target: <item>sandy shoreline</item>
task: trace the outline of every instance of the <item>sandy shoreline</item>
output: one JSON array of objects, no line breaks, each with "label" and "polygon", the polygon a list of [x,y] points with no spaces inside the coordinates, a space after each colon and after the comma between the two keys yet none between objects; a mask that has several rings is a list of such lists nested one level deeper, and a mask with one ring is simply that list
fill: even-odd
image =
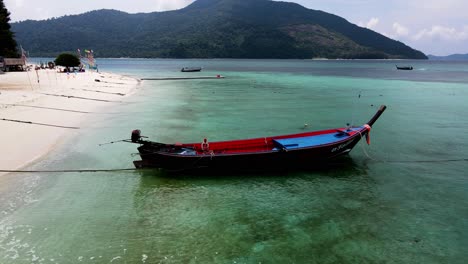
[{"label": "sandy shoreline", "polygon": [[[110,73],[87,72],[74,74],[58,73],[54,70],[40,70],[25,72],[11,72],[0,75],[0,170],[17,170],[40,158],[49,152],[65,135],[79,129],[80,123],[92,112],[103,106],[119,102],[125,96],[132,94],[138,86],[139,80],[132,78]],[[5,174],[0,171],[0,176]]]}]

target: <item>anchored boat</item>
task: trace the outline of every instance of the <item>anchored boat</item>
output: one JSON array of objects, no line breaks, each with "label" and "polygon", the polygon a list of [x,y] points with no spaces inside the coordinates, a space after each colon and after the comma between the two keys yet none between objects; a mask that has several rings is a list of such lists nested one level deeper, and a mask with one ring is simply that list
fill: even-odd
[{"label": "anchored boat", "polygon": [[203,69],[200,67],[185,67],[181,69],[181,72],[199,72]]},{"label": "anchored boat", "polygon": [[349,153],[358,142],[364,137],[369,141],[369,134],[372,126],[385,110],[386,106],[382,105],[368,123],[361,126],[348,127],[277,136],[227,141],[209,142],[206,138],[200,143],[184,143],[168,144],[150,141],[141,136],[140,130],[133,130],[130,142],[140,144],[138,149],[141,160],[133,162],[137,168],[158,168],[170,171],[179,171],[201,169],[209,169],[229,171],[251,171],[293,168],[310,168],[332,159]]},{"label": "anchored boat", "polygon": [[411,66],[400,66],[396,65],[397,70],[413,70],[413,67]]}]

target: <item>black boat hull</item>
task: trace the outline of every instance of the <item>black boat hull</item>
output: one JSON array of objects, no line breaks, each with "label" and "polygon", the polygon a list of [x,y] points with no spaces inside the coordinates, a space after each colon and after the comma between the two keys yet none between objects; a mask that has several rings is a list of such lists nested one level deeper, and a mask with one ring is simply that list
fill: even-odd
[{"label": "black boat hull", "polygon": [[413,67],[411,66],[406,67],[402,67],[396,66],[397,70],[413,70]]},{"label": "black boat hull", "polygon": [[171,155],[165,152],[160,152],[149,144],[144,144],[138,148],[142,160],[133,162],[137,168],[159,168],[170,171],[186,171],[200,169],[240,171],[257,171],[287,169],[302,168],[311,168],[318,167],[331,160],[340,156],[348,154],[355,146],[360,141],[361,137],[366,135],[367,130],[363,130],[362,133],[356,135],[348,140],[328,145],[287,151],[283,150],[225,155],[208,154],[201,156],[189,156]]},{"label": "black boat hull", "polygon": [[183,68],[182,67],[181,72],[199,72],[203,69],[201,68],[195,67],[197,68]]}]

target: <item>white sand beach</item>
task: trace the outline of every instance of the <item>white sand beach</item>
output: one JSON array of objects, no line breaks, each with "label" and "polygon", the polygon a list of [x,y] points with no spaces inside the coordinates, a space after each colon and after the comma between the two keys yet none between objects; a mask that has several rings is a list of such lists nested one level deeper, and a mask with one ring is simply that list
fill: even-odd
[{"label": "white sand beach", "polygon": [[[140,80],[111,73],[86,72],[69,74],[65,73],[59,73],[55,70],[35,70],[27,72],[10,72],[0,75],[0,170],[17,170],[27,165],[48,153],[66,134],[76,130],[87,115],[86,112],[92,112],[103,106],[110,104],[105,101],[120,102],[124,96],[132,94],[138,86]],[[0,176],[6,173],[0,171]]]}]

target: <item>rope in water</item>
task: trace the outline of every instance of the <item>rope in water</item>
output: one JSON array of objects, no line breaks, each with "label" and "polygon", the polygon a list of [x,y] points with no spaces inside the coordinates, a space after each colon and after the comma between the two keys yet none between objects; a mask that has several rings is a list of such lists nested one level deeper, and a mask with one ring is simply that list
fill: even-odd
[{"label": "rope in water", "polygon": [[[6,170],[0,169],[0,172],[9,173],[81,173],[104,172],[115,172],[134,171],[141,170],[136,168],[122,168],[120,169],[87,169],[65,170]],[[382,160],[374,158],[367,152],[363,144],[361,144],[362,149],[367,158],[371,160],[376,162],[391,163],[434,163],[457,162],[468,162],[468,158],[453,159],[431,160]],[[363,135],[359,132],[361,139]],[[196,160],[195,164],[198,162]]]},{"label": "rope in water", "polygon": [[0,170],[0,172],[13,173],[80,173],[99,172],[112,172],[131,171],[135,171],[138,169],[134,168],[125,168],[123,169],[92,169],[72,170]]},{"label": "rope in water", "polygon": [[[71,170],[4,170],[0,170],[0,172],[9,173],[84,173],[107,172],[115,172],[136,171],[142,169],[132,168],[124,168],[122,169],[93,169]],[[369,156],[367,157],[372,160],[377,162],[392,163],[435,163],[456,162],[460,162],[464,161],[468,162],[468,158],[466,159],[457,159],[435,160],[427,160],[401,161],[393,160],[395,161],[377,160]]]},{"label": "rope in water", "polygon": [[[360,144],[364,153],[366,157],[375,162],[388,163],[438,163],[455,162],[459,162],[468,161],[468,158],[451,159],[431,160],[383,160],[374,158],[369,155],[364,146],[364,144]],[[362,136],[363,137],[361,132],[359,132],[362,140]]]}]

